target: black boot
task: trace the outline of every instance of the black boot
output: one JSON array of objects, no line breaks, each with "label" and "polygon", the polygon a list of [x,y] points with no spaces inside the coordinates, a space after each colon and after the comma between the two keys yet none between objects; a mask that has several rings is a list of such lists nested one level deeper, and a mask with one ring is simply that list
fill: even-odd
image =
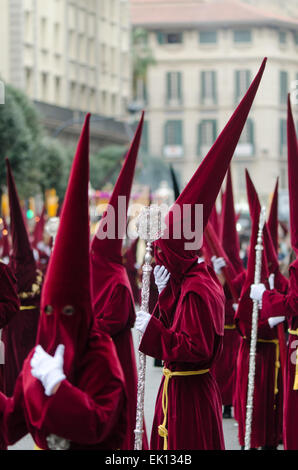
[{"label": "black boot", "polygon": [[232,417],[232,405],[225,405],[224,407],[223,414],[223,418],[226,419],[231,419]]}]

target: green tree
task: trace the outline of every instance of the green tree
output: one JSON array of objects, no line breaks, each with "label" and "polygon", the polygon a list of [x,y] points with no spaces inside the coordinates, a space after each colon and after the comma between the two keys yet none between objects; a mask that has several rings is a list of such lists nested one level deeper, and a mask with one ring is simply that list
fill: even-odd
[{"label": "green tree", "polygon": [[134,28],[132,34],[132,55],[133,77],[133,90],[134,96],[137,96],[137,86],[139,79],[146,83],[147,71],[149,66],[155,64],[156,62],[154,57],[152,51],[148,45],[148,33],[145,29],[141,28]]}]

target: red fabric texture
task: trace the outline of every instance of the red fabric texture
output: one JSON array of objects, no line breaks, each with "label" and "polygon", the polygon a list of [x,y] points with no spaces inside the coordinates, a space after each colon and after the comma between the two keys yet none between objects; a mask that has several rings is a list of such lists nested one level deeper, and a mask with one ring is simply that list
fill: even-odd
[{"label": "red fabric texture", "polygon": [[[137,370],[131,330],[135,322],[135,315],[134,302],[132,290],[122,258],[122,244],[127,217],[126,207],[125,212],[120,214],[122,226],[120,237],[118,231],[120,227],[116,221],[115,239],[107,238],[99,239],[97,233],[92,240],[90,257],[91,261],[92,296],[93,309],[96,317],[95,324],[98,331],[108,332],[113,339],[124,374],[128,400],[126,437],[121,446],[121,450],[130,450],[134,449],[137,397]],[[109,202],[109,207],[114,209],[116,217],[120,208],[118,197],[125,197],[127,205],[130,197],[143,125],[144,117],[143,113],[134,137]],[[111,214],[108,209],[99,226],[99,231],[104,229],[105,224],[114,223]],[[148,449],[147,436],[144,432],[143,448]]]},{"label": "red fabric texture", "polygon": [[290,225],[291,241],[292,247],[297,256],[298,250],[298,210],[297,206],[298,198],[298,187],[297,183],[298,165],[298,145],[296,132],[291,105],[290,98],[289,94],[288,99],[287,133],[288,153],[288,176],[289,198],[290,220]]},{"label": "red fabric texture", "polygon": [[6,235],[2,233],[1,243],[2,249],[1,257],[3,258],[11,256],[10,255],[10,247],[9,234],[8,227],[7,223],[6,218],[3,214],[2,216],[3,222],[3,229],[6,230],[7,234]]},{"label": "red fabric texture", "polygon": [[124,255],[123,260],[127,273],[131,287],[133,298],[135,303],[140,303],[140,289],[138,285],[138,270],[136,266],[137,260],[137,248],[139,240],[137,237],[131,244],[131,245],[126,251]]},{"label": "red fabric texture", "polygon": [[45,218],[46,214],[46,210],[45,206],[44,206],[41,214],[38,221],[34,227],[33,238],[32,244],[33,248],[38,249],[37,244],[43,240],[43,236],[46,219]]}]

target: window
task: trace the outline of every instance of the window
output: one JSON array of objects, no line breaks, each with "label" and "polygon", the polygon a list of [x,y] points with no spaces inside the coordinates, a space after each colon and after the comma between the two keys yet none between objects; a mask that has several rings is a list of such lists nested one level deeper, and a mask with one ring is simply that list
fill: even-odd
[{"label": "window", "polygon": [[199,33],[199,42],[202,44],[213,44],[217,43],[217,31],[202,31],[200,32]]},{"label": "window", "polygon": [[217,100],[217,87],[216,72],[214,71],[202,71],[201,74],[201,103],[205,105],[216,104]]},{"label": "window", "polygon": [[202,120],[199,125],[198,132],[198,152],[197,152],[199,156],[204,157],[208,152],[215,141],[217,136],[217,121],[212,119],[208,120]]},{"label": "window", "polygon": [[237,70],[235,73],[235,103],[238,104],[239,102],[243,97],[247,91],[249,87],[251,80],[251,74],[249,70]]},{"label": "window", "polygon": [[183,40],[183,33],[181,32],[171,32],[167,33],[163,32],[157,32],[157,39],[159,44],[182,44]]},{"label": "window", "polygon": [[241,135],[237,146],[235,151],[235,155],[241,157],[249,157],[253,156],[255,152],[254,129],[254,123],[252,119],[248,118]]},{"label": "window", "polygon": [[135,99],[136,101],[141,104],[148,104],[147,86],[145,81],[143,78],[139,78],[136,80]]},{"label": "window", "polygon": [[166,85],[167,89],[167,105],[172,106],[178,106],[182,104],[182,73],[180,72],[168,72],[166,76],[166,81],[167,81]]},{"label": "window", "polygon": [[252,34],[251,30],[235,30],[234,33],[234,42],[237,43],[250,43],[252,39]]},{"label": "window", "polygon": [[288,82],[288,73],[285,71],[280,71],[280,104],[282,105],[286,105],[287,101],[288,89],[289,89]]},{"label": "window", "polygon": [[282,31],[279,31],[279,43],[282,44],[286,44],[287,36],[286,37],[286,32]]},{"label": "window", "polygon": [[164,138],[164,155],[167,157],[183,157],[183,124],[181,120],[170,120],[165,123],[164,133],[165,131]]},{"label": "window", "polygon": [[280,122],[280,133],[279,131],[280,137],[280,156],[285,156],[287,153],[287,123],[286,119],[281,119]]},{"label": "window", "polygon": [[298,31],[296,31],[293,33],[294,37],[294,41],[297,46],[298,44]]}]

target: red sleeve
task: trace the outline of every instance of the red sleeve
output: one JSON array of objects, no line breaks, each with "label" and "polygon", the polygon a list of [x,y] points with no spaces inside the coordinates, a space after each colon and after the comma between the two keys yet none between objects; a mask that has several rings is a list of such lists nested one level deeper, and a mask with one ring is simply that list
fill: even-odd
[{"label": "red sleeve", "polygon": [[246,271],[243,271],[235,277],[232,281],[233,288],[235,289],[238,295],[238,299],[240,297],[242,288],[246,278]]},{"label": "red sleeve", "polygon": [[[54,434],[61,435],[66,439],[77,443],[93,445],[105,440],[118,422],[121,411],[125,405],[125,398],[123,386],[121,382],[109,383],[105,388],[99,387],[98,393],[92,394],[92,397],[87,393],[64,380],[61,384],[58,390],[50,399],[51,400],[44,420],[44,424],[49,431]],[[100,384],[101,379],[99,374],[98,380]]]},{"label": "red sleeve", "polygon": [[20,373],[15,386],[13,397],[8,398],[0,392],[0,449],[5,449],[7,445],[12,445],[28,434],[28,431],[23,411],[22,375]]},{"label": "red sleeve", "polygon": [[105,309],[102,313],[96,317],[96,326],[100,331],[104,331],[112,337],[116,335],[128,326],[132,328],[134,324],[135,318],[135,314],[133,304],[130,293],[127,288],[121,285],[117,287],[114,291]]},{"label": "red sleeve", "polygon": [[6,326],[14,316],[14,315],[18,313],[20,304],[19,299],[17,293],[16,285],[16,281],[9,267],[0,262],[0,329]]},{"label": "red sleeve", "polygon": [[208,362],[214,357],[214,345],[215,333],[212,321],[207,308],[199,296],[193,292],[186,295],[182,305],[181,310],[178,314],[180,318],[179,320],[179,331],[174,331],[174,328],[168,329],[156,318],[152,317],[143,336],[140,346],[140,350],[144,353],[155,358],[169,362],[190,362],[188,363]]}]

